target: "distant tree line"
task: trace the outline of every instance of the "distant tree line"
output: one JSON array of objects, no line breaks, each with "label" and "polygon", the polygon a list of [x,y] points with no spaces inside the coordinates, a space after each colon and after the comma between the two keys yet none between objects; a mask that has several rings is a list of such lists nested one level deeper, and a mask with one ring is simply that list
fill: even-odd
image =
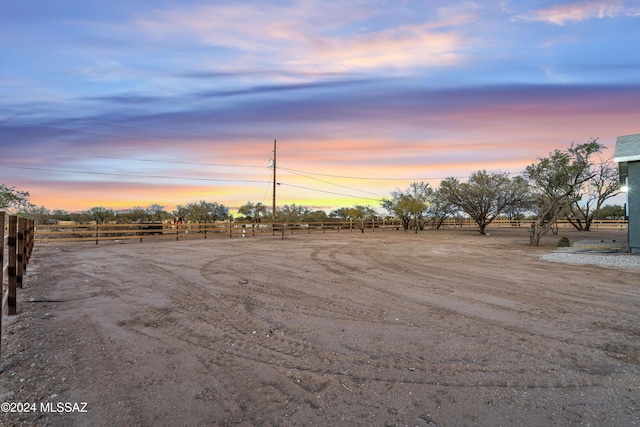
[{"label": "distant tree line", "polygon": [[[476,223],[481,234],[486,234],[486,229],[496,218],[507,218],[513,220],[531,219],[530,245],[538,245],[540,238],[549,232],[559,219],[566,219],[578,230],[589,231],[594,219],[622,219],[625,215],[624,208],[616,205],[604,205],[605,201],[619,193],[617,166],[610,160],[602,160],[599,156],[605,147],[594,138],[585,144],[573,145],[564,150],[557,150],[527,166],[522,176],[511,177],[508,173],[483,170],[473,172],[465,183],[454,177],[445,178],[436,189],[423,182],[414,182],[408,188],[392,190],[389,198],[383,198],[380,205],[388,214],[388,218],[398,219],[406,232],[411,229],[416,233],[426,227],[437,229],[449,218],[469,217]],[[233,219],[225,205],[214,202],[200,201],[177,206],[170,214],[160,205],[154,204],[146,208],[136,207],[120,212],[100,206],[78,213],[71,213],[61,210],[50,211],[42,206],[35,206],[29,202],[29,193],[0,184],[0,209],[17,212],[42,224],[69,221],[80,223],[144,223],[174,220],[195,223],[205,223]],[[329,213],[294,204],[277,207],[275,214],[265,204],[248,201],[238,209],[236,221],[256,223],[276,221],[282,223],[307,222],[351,221],[364,232],[366,222],[380,216],[374,207],[358,205],[338,208]]]}]

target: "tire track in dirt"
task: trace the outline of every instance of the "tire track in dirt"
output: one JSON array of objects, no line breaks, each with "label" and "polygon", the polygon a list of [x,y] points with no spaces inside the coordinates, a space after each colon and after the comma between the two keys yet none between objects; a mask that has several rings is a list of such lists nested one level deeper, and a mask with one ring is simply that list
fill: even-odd
[{"label": "tire track in dirt", "polygon": [[[125,326],[140,325],[146,328],[159,328],[175,339],[197,347],[215,351],[219,356],[215,363],[219,369],[240,369],[242,365],[233,361],[238,357],[264,364],[301,372],[320,377],[330,375],[353,376],[358,382],[366,379],[391,383],[408,381],[423,384],[446,384],[457,387],[468,387],[469,383],[445,381],[454,372],[465,373],[469,371],[469,366],[444,363],[424,366],[418,370],[430,374],[443,372],[440,377],[419,379],[417,374],[407,374],[407,366],[418,366],[415,361],[398,354],[393,357],[394,363],[377,362],[373,365],[379,372],[366,374],[361,371],[371,367],[369,358],[338,355],[325,352],[321,347],[313,346],[309,342],[293,338],[289,335],[299,332],[281,328],[266,336],[264,332],[271,326],[255,319],[252,311],[259,306],[264,307],[266,303],[258,300],[255,294],[264,291],[263,287],[242,285],[242,294],[219,292],[224,283],[214,282],[216,292],[206,291],[207,284],[198,285],[182,279],[166,268],[156,265],[145,265],[145,271],[155,270],[177,285],[167,295],[172,302],[172,309],[149,308]],[[493,375],[494,371],[478,365],[475,369],[479,377]],[[501,365],[500,370],[507,375],[514,376],[520,368]],[[529,384],[519,384],[516,378],[512,378],[503,385],[527,388]],[[307,357],[329,361],[325,366],[307,362]],[[269,296],[283,297],[290,289],[269,292]],[[587,383],[575,384],[566,379],[563,387],[576,387]],[[369,323],[370,319],[352,316],[352,320]],[[403,302],[395,293],[385,293],[390,297],[394,297],[399,304]],[[210,316],[211,311],[224,314],[224,318]],[[489,382],[479,380],[478,384],[488,386]],[[546,386],[557,387],[556,382],[549,382]],[[548,372],[548,366],[540,369],[541,373]],[[230,273],[224,281],[234,277]],[[233,267],[227,266],[229,272],[233,272]],[[594,386],[600,382],[591,382]]]},{"label": "tire track in dirt", "polygon": [[[583,347],[586,346],[575,341],[570,333],[564,334],[549,334],[549,324],[538,325],[536,332],[530,329],[530,319],[514,321],[513,317],[506,322],[502,313],[496,313],[494,307],[507,311],[511,308],[495,304],[483,304],[486,308],[477,305],[477,299],[471,300],[467,298],[467,303],[461,302],[463,298],[452,297],[450,290],[446,287],[430,284],[429,289],[445,289],[445,297],[430,295],[426,298],[414,297],[411,301],[407,300],[405,295],[400,295],[396,292],[390,291],[386,288],[375,287],[375,293],[384,293],[388,299],[398,304],[409,305],[415,305],[416,302],[425,303],[436,309],[446,310],[456,315],[462,315],[493,326],[500,326],[517,334],[525,333],[537,337],[554,339],[566,347],[572,348],[576,346]],[[355,273],[362,273],[363,269],[355,269],[350,263],[338,260],[343,258],[335,251],[328,256],[333,261],[332,271],[341,275],[348,275]],[[565,350],[555,355],[549,354],[540,360],[546,362],[566,356],[565,352],[569,353],[573,350]],[[513,344],[495,343],[496,347],[501,348],[505,351],[514,352]],[[531,351],[528,347],[514,350],[522,355],[530,356]],[[462,334],[468,338],[477,338],[478,332],[472,330]],[[399,271],[407,271],[407,269],[393,269],[389,271],[397,276]],[[411,284],[412,280],[405,280],[404,286],[417,286]],[[530,314],[524,310],[513,310],[520,314]],[[379,300],[379,296],[375,294],[372,299]],[[587,347],[592,350],[597,347],[591,345]],[[375,282],[368,279],[367,283],[371,284]],[[353,282],[357,277],[349,277]],[[336,268],[335,264],[339,265],[341,269]],[[354,259],[352,251],[350,259]],[[485,313],[478,316],[478,312]],[[317,252],[315,258],[319,259]],[[389,269],[388,264],[384,267]],[[500,342],[505,338],[501,337]]]},{"label": "tire track in dirt", "polygon": [[[225,304],[217,299],[213,305],[226,315],[227,323],[234,325],[243,325],[241,330],[236,327],[219,331],[218,335],[227,338],[224,344],[233,347],[237,355],[259,355],[253,360],[269,363],[265,351],[272,350],[275,358],[285,355],[300,357],[314,351],[318,353],[318,348],[311,348],[304,340],[292,341],[289,331],[284,330],[284,324],[277,325],[280,335],[270,334],[269,342],[257,343],[244,340],[238,344],[229,337],[254,331],[265,331],[275,328],[264,315],[258,322],[255,309],[263,309],[268,306],[272,312],[276,306],[284,313],[296,313],[304,311],[306,316],[323,316],[351,321],[373,320],[373,313],[377,313],[377,322],[384,321],[389,305],[419,310],[425,302],[415,298],[409,302],[405,296],[381,287],[371,287],[372,272],[379,271],[376,267],[383,264],[379,259],[372,259],[371,252],[355,251],[342,244],[329,250],[325,247],[314,249],[310,257],[323,267],[320,281],[331,284],[333,275],[350,285],[340,294],[336,294],[331,298],[315,298],[309,293],[276,286],[272,283],[255,285],[255,278],[241,286],[243,292],[233,297],[227,294]],[[237,282],[236,278],[246,276],[246,266],[242,260],[252,258],[259,266],[262,277],[295,276],[296,269],[269,268],[268,257],[245,253],[215,258],[201,268],[201,275],[219,288]],[[460,308],[465,306],[458,301],[452,303],[455,309],[449,310],[447,306],[450,294],[443,299],[431,296],[430,305],[437,310],[465,315],[485,323],[504,325],[499,319],[491,319],[493,307],[485,310],[485,316],[469,315],[471,311],[482,312],[482,308],[466,305],[466,313],[460,313]],[[205,305],[193,306],[191,302],[211,299],[211,295],[199,289],[197,293],[189,292],[178,299],[178,305],[188,311],[199,313],[210,311],[211,307]],[[201,329],[212,328],[212,322],[207,322],[194,330],[193,322],[181,327],[181,333],[195,337],[201,337]],[[458,333],[469,339],[476,340],[483,335],[476,328]],[[530,357],[530,350],[502,344],[497,346],[508,352],[519,351]],[[391,263],[391,267],[385,265],[385,269],[397,275],[396,267],[406,271],[411,266],[415,272],[416,265],[400,265]],[[354,313],[353,306],[354,288],[361,309]],[[209,334],[198,339],[199,343],[221,338]],[[381,300],[389,303],[373,309],[369,302]],[[509,327],[515,333],[532,333],[527,329]],[[403,286],[412,286],[406,275],[400,277]],[[224,271],[214,268],[224,261]],[[571,346],[575,343],[560,339],[563,343]],[[446,286],[440,286],[447,294],[451,293]],[[550,354],[540,360],[548,363]],[[307,303],[289,303],[293,301],[310,301]],[[561,357],[573,352],[567,349]],[[343,300],[349,304],[337,304]],[[288,366],[296,367],[295,361]],[[288,339],[282,339],[285,332]]]}]

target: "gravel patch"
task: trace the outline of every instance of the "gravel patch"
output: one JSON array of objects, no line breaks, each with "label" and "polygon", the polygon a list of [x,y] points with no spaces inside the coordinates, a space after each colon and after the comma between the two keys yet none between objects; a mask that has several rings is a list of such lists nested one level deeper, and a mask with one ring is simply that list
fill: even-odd
[{"label": "gravel patch", "polygon": [[622,254],[617,253],[607,254],[601,254],[582,252],[570,252],[558,250],[558,251],[541,256],[541,260],[563,263],[589,265],[595,265],[609,267],[640,269],[640,255]]}]

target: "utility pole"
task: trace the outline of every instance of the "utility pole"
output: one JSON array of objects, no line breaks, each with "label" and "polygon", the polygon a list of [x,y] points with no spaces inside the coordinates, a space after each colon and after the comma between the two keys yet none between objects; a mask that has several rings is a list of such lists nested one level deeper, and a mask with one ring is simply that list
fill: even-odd
[{"label": "utility pole", "polygon": [[274,139],[273,160],[272,158],[273,174],[273,202],[272,209],[273,219],[275,222],[276,214],[276,184],[277,186],[276,179],[276,139]]}]

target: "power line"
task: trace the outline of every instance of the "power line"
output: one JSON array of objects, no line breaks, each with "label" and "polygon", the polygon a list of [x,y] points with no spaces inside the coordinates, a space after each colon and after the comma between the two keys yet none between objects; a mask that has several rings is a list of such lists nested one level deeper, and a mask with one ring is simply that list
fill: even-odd
[{"label": "power line", "polygon": [[[279,168],[293,173],[299,172],[313,175],[337,178],[360,180],[388,181],[412,181],[443,180],[451,176],[443,177],[429,177],[407,178],[385,178],[349,176],[343,175],[336,175],[301,171],[296,169],[292,169],[284,167]],[[466,175],[464,176],[452,176],[452,178],[460,179],[465,178],[469,178],[471,175]],[[506,174],[511,175],[517,175],[523,172],[505,172]]]},{"label": "power line", "polygon": [[[386,178],[364,177],[337,175],[318,173],[301,171],[296,169],[292,169],[284,167],[279,168],[293,173],[298,172],[313,175],[329,177],[347,179],[362,180],[385,181],[412,181],[429,180],[446,179],[443,177],[430,177],[408,178]],[[469,176],[459,176],[453,178],[465,178]],[[514,172],[509,174],[515,174]]]},{"label": "power line", "polygon": [[353,198],[369,200],[380,201],[380,198],[376,199],[367,197],[356,196],[347,194],[334,192],[323,190],[306,187],[297,185],[278,182],[277,185],[282,185],[313,191],[343,196]]},{"label": "power line", "polygon": [[379,195],[376,193],[370,192],[365,190],[361,190],[346,186],[339,184],[334,183],[302,174],[302,173],[295,172],[292,170],[288,170],[289,172],[299,176],[305,177],[305,178],[313,180],[343,188],[350,190],[358,191],[369,194],[374,195]]}]

